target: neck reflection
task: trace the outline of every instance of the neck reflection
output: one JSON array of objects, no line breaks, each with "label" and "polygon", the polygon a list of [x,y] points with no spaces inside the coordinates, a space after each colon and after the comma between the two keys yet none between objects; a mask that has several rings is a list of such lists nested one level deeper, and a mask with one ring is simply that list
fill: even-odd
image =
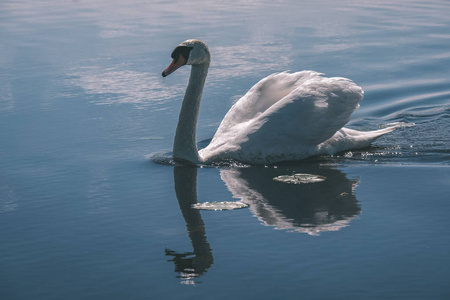
[{"label": "neck reflection", "polygon": [[174,166],[174,173],[175,191],[182,214],[185,220],[188,233],[193,248],[193,252],[186,252],[178,253],[166,248],[166,255],[174,257],[169,261],[173,261],[175,265],[175,271],[178,272],[183,284],[195,284],[195,278],[201,277],[213,264],[213,257],[211,248],[206,237],[205,226],[199,210],[192,209],[191,205],[197,203],[197,193],[196,189],[197,177],[197,166],[186,165],[184,166]]}]

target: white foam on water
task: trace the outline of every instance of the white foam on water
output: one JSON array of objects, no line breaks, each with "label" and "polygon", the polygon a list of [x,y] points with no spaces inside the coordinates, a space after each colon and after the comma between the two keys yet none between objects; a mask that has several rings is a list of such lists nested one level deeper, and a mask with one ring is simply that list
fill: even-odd
[{"label": "white foam on water", "polygon": [[192,208],[202,210],[213,210],[215,211],[220,210],[233,210],[248,207],[248,206],[249,205],[239,201],[227,201],[219,202],[213,201],[215,202],[209,202],[197,203],[192,205]]},{"label": "white foam on water", "polygon": [[273,178],[273,180],[290,184],[299,184],[316,183],[321,182],[326,180],[326,177],[324,176],[310,174],[296,173],[298,174],[288,175],[283,175]]},{"label": "white foam on water", "polygon": [[395,122],[391,123],[383,124],[378,127],[383,128],[394,126],[395,126],[399,128],[405,128],[412,127],[416,126],[416,124],[412,122],[406,123],[408,122]]}]

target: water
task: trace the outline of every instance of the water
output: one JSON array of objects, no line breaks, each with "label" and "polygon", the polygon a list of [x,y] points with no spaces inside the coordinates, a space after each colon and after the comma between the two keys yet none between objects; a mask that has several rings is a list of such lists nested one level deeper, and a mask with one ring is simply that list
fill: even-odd
[{"label": "water", "polygon": [[[296,1],[228,1],[222,4],[199,1],[18,1],[0,2],[0,299],[228,299],[449,299],[450,240],[447,232],[450,184],[450,49],[450,4],[446,1],[315,1],[307,4]],[[171,50],[186,38],[199,38],[208,43],[213,58],[199,118],[198,141],[209,140],[229,107],[258,80],[276,71],[313,69],[331,76],[349,77],[365,89],[365,98],[348,127],[367,131],[393,122],[414,123],[379,139],[371,148],[273,166],[223,166],[196,168],[155,163],[148,156],[170,152],[181,99],[187,81],[188,67],[162,80],[160,73],[169,64]],[[231,211],[201,211],[190,208],[197,202],[232,201],[242,200],[249,207]],[[289,184],[272,178],[297,174],[324,176],[326,181],[304,184]]]}]

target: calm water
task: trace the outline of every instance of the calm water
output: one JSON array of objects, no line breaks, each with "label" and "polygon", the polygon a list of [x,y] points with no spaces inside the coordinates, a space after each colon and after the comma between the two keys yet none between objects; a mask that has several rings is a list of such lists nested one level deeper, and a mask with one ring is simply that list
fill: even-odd
[{"label": "calm water", "polygon": [[[450,252],[449,222],[450,163],[450,3],[446,1],[314,1],[302,4],[298,1],[226,1],[223,5],[207,1],[3,1],[0,7],[0,299],[450,299]],[[311,159],[298,163],[273,166],[198,168],[157,164],[148,157],[170,153],[181,100],[187,80],[188,67],[163,80],[159,74],[169,64],[171,50],[186,38],[202,38],[210,47],[213,58],[200,113],[197,138],[201,141],[209,140],[230,106],[258,80],[276,71],[313,69],[331,76],[349,77],[364,88],[366,95],[348,127],[365,130],[396,122],[412,123],[377,141],[371,148]],[[217,212],[193,210],[189,207],[195,202],[239,200],[250,205],[245,209]],[[293,185],[272,181],[275,176],[305,173],[325,176],[327,180],[315,184]]]}]

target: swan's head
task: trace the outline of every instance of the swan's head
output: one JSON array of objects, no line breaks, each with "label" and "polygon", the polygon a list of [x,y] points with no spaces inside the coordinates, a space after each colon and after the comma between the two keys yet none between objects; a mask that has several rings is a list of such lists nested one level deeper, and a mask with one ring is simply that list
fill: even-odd
[{"label": "swan's head", "polygon": [[199,40],[191,39],[183,42],[178,46],[174,50],[171,55],[173,60],[171,64],[162,72],[162,76],[165,77],[167,76],[183,65],[191,65],[210,64],[210,53],[206,44]]}]

